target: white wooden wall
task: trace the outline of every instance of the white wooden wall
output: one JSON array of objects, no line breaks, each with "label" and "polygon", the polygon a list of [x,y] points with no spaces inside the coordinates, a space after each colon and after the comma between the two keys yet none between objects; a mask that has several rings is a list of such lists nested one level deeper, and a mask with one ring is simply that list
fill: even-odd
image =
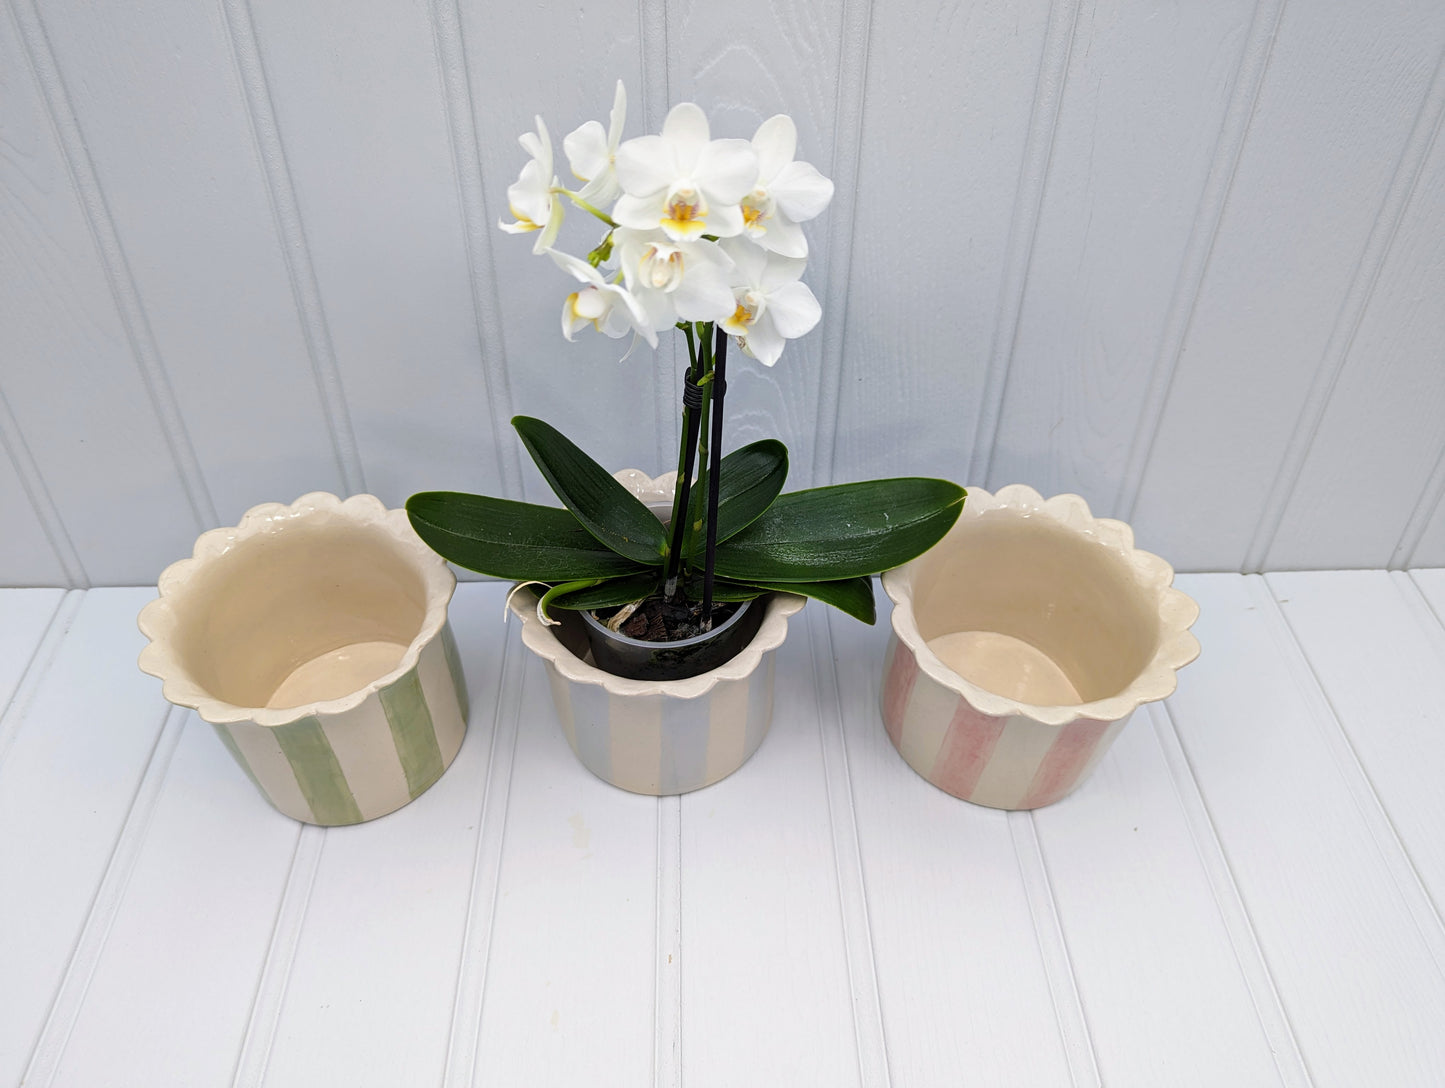
[{"label": "white wooden wall", "polygon": [[832,211],[813,225],[811,280],[827,322],[770,371],[742,363],[731,388],[730,443],[777,433],[793,450],[793,486],[911,472],[1083,493],[1097,511],[1133,520],[1142,543],[1189,570],[1445,565],[1445,5],[1436,0],[1218,0],[1170,5],[1133,0],[805,0],[608,0],[521,8],[478,0],[0,0],[0,584],[146,584],[209,526],[233,522],[249,505],[318,489],[375,492],[394,505],[419,488],[455,488],[549,499],[506,422],[517,411],[549,418],[610,465],[663,469],[673,457],[677,359],[671,346],[618,363],[614,341],[565,344],[558,332],[561,274],[494,226],[523,155],[514,140],[541,111],[557,136],[605,111],[618,76],[633,96],[628,136],[657,128],[670,102],[698,100],[720,134],[745,136],[774,111],[795,115],[804,155],[838,182]]}]

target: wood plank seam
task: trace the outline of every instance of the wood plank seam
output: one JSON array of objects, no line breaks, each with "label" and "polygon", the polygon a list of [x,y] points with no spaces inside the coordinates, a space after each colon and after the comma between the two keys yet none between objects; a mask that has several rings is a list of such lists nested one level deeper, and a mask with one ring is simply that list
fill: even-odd
[{"label": "wood plank seam", "polygon": [[20,31],[19,38],[44,102],[48,119],[57,135],[61,153],[113,299],[128,344],[175,467],[198,533],[219,523],[215,506],[187,429],[143,303],[110,212],[100,182],[34,0],[11,0],[11,13]]},{"label": "wood plank seam", "polygon": [[288,985],[324,846],[327,829],[304,823],[299,829],[294,852],[266,955],[260,971],[248,1023],[239,1052],[232,1082],[233,1088],[260,1088],[265,1078]]},{"label": "wood plank seam", "polygon": [[1371,778],[1354,747],[1340,715],[1283,610],[1266,576],[1248,576],[1247,582],[1289,664],[1324,743],[1372,841],[1441,978],[1445,981],[1445,930],[1438,907],[1432,899]]},{"label": "wood plank seam", "polygon": [[503,639],[499,692],[495,704],[484,788],[479,811],[466,925],[463,937],[443,1081],[446,1088],[471,1088],[477,1073],[480,1032],[506,829],[509,796],[521,711],[527,654],[514,638]]},{"label": "wood plank seam", "polygon": [[827,216],[827,265],[824,271],[823,323],[820,368],[816,384],[818,390],[810,487],[833,483],[842,403],[843,373],[846,367],[845,343],[856,220],[856,198],[861,170],[869,42],[871,38],[872,0],[845,0],[841,14],[838,95],[833,118],[833,146],[829,173],[836,189]]},{"label": "wood plank seam", "polygon": [[28,1062],[22,1083],[33,1088],[44,1088],[53,1082],[79,1015],[148,832],[165,779],[191,711],[171,705],[163,717],[144,772],[132,800],[61,981]]},{"label": "wood plank seam", "polygon": [[1021,880],[1032,919],[1037,944],[1073,1088],[1100,1088],[1102,1082],[1086,1013],[1078,988],[1075,971],[1063,930],[1032,812],[1019,810],[1007,812],[1007,821]]},{"label": "wood plank seam", "polygon": [[70,588],[89,588],[90,580],[59,511],[20,429],[3,390],[0,388],[0,442],[15,469],[16,474],[46,538]]},{"label": "wood plank seam", "polygon": [[[647,133],[660,133],[671,101],[672,69],[679,59],[669,52],[667,5],[665,0],[638,0],[638,16],[641,86],[637,89],[641,116]],[[683,368],[682,353],[679,343],[680,334],[667,337],[654,352],[653,387],[655,453],[658,467],[669,467],[676,460],[679,402],[681,391],[680,373]]]},{"label": "wood plank seam", "polygon": [[1413,573],[1403,572],[1408,579],[1414,595],[1418,596],[1424,608],[1440,627],[1445,627],[1445,615],[1441,615],[1424,591],[1418,580]]},{"label": "wood plank seam", "polygon": [[1263,513],[1245,557],[1245,571],[1261,573],[1285,518],[1289,501],[1316,440],[1335,389],[1351,353],[1357,335],[1402,222],[1414,196],[1421,175],[1445,114],[1445,53],[1442,53],[1372,224],[1326,344],[1321,365],[1317,367],[1264,504]]},{"label": "wood plank seam", "polygon": [[441,70],[441,89],[448,122],[449,143],[466,237],[466,251],[474,315],[481,349],[479,364],[483,377],[497,460],[505,495],[518,499],[524,498],[522,466],[517,442],[510,441],[513,404],[508,376],[506,340],[501,316],[491,240],[492,220],[488,209],[465,46],[457,0],[432,0],[430,7],[433,35]]},{"label": "wood plank seam", "polygon": [[1416,579],[1406,572],[1396,571],[1389,574],[1390,580],[1405,602],[1426,638],[1445,664],[1445,620],[1438,614]]},{"label": "wood plank seam", "polygon": [[657,941],[654,1022],[655,1031],[654,1084],[657,1088],[682,1088],[682,950],[681,797],[658,797],[657,810],[657,859],[656,914]]},{"label": "wood plank seam", "polygon": [[21,680],[0,714],[0,767],[4,764],[16,736],[22,727],[37,692],[50,669],[83,601],[85,590],[73,589],[66,593],[58,603],[44,632],[22,674]]},{"label": "wood plank seam", "polygon": [[1416,566],[1416,556],[1435,514],[1445,500],[1445,445],[1441,451],[1412,514],[1390,559],[1389,569],[1399,570]]},{"label": "wood plank seam", "polygon": [[334,456],[344,486],[350,494],[367,492],[365,474],[347,403],[336,355],[293,180],[278,126],[275,109],[247,0],[222,0],[226,39],[243,93],[245,112],[262,170],[278,237]]},{"label": "wood plank seam", "polygon": [[863,1088],[888,1088],[891,1082],[886,1033],[877,978],[876,958],[867,903],[867,883],[857,825],[857,813],[841,712],[842,702],[832,631],[833,610],[814,610],[806,626],[812,655],[816,716],[846,960],[860,1081]]},{"label": "wood plank seam", "polygon": [[1029,125],[1012,212],[986,372],[974,434],[975,439],[964,483],[988,487],[995,445],[1005,403],[1009,373],[1018,336],[1031,261],[1043,205],[1080,4],[1078,0],[1053,0],[1041,55]]},{"label": "wood plank seam", "polygon": [[1225,116],[1181,260],[1168,308],[1158,354],[1150,373],[1138,423],[1130,445],[1114,506],[1118,516],[1133,521],[1190,328],[1269,62],[1284,7],[1284,0],[1257,0],[1234,79]]},{"label": "wood plank seam", "polygon": [[1224,926],[1233,954],[1284,1088],[1309,1088],[1313,1083],[1249,913],[1241,895],[1230,864],[1167,702],[1146,706],[1156,742],[1162,753],[1187,827]]}]

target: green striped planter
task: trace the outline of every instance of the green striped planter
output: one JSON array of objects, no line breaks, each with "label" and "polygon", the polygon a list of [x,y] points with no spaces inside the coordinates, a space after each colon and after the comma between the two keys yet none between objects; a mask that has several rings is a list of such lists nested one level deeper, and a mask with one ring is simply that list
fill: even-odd
[{"label": "green striped planter", "polygon": [[352,825],[388,814],[416,799],[445,773],[463,743],[469,706],[460,661],[446,615],[456,582],[448,565],[415,535],[404,510],[389,510],[374,496],[339,497],[317,491],[286,505],[270,503],[251,508],[236,527],[211,530],[197,539],[192,556],[168,566],[158,581],[159,596],[144,607],[137,622],[150,641],[139,656],[140,669],[163,680],[166,700],[198,711],[266,799],[289,818],[324,826]]},{"label": "green striped planter", "polygon": [[457,754],[464,737],[469,701],[449,625],[422,650],[417,666],[392,683],[371,694],[355,708],[341,713],[309,715],[289,724],[269,727],[246,721],[212,724],[224,744],[253,782],[280,812],[300,821],[327,826],[355,824],[385,815],[411,802],[438,780]]}]

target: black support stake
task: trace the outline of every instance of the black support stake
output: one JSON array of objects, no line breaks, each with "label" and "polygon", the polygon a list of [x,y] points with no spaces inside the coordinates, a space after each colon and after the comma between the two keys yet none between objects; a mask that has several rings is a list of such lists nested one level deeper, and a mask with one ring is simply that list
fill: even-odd
[{"label": "black support stake", "polygon": [[723,411],[726,388],[725,369],[727,355],[728,335],[719,327],[716,334],[715,362],[713,378],[710,459],[708,485],[702,623],[703,630],[710,630],[713,600],[721,453],[723,429]]}]

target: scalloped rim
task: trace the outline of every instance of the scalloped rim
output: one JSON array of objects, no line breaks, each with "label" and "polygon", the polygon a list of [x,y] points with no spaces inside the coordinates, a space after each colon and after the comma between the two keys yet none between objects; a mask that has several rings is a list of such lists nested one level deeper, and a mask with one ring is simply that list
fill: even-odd
[{"label": "scalloped rim", "polygon": [[[437,637],[445,622],[456,579],[446,562],[423,543],[411,527],[404,509],[389,510],[379,498],[365,493],[343,500],[328,492],[310,492],[290,504],[264,503],[250,508],[235,526],[206,531],[196,540],[191,557],[168,565],[158,579],[159,596],[144,607],[137,618],[140,630],[150,641],[138,657],[141,670],[162,680],[164,697],[173,704],[195,709],[203,720],[217,725],[244,721],[267,727],[285,726],[308,716],[341,714],[352,709],[417,666],[422,649]],[[319,513],[336,514],[356,524],[376,526],[392,537],[415,562],[426,592],[427,608],[419,631],[394,669],[347,696],[285,708],[244,707],[213,697],[192,678],[168,644],[178,622],[177,609],[190,590],[195,577],[204,566],[252,538],[286,531],[286,526]]]},{"label": "scalloped rim", "polygon": [[[552,664],[570,682],[604,687],[610,694],[628,696],[665,695],[686,700],[708,694],[718,683],[746,678],[758,667],[764,654],[781,645],[786,635],[789,617],[802,609],[807,599],[797,594],[775,593],[769,599],[760,628],[748,645],[737,655],[714,670],[684,680],[662,681],[641,681],[613,675],[583,661],[564,646],[548,626],[537,617],[536,608],[539,595],[527,588],[512,593],[508,608],[523,621],[522,639],[527,648]],[[654,505],[671,502],[676,473],[671,471],[654,479],[637,469],[622,469],[612,475],[645,504]]]},{"label": "scalloped rim", "polygon": [[1062,493],[1046,500],[1027,485],[1009,485],[992,494],[980,488],[968,487],[968,497],[958,521],[936,547],[944,548],[959,534],[966,532],[968,522],[996,509],[1012,510],[1027,516],[1043,516],[1081,535],[1096,538],[1130,566],[1139,586],[1155,592],[1161,633],[1155,655],[1130,685],[1112,697],[1078,705],[1041,706],[999,696],[976,685],[949,669],[929,648],[918,629],[912,606],[912,584],[922,557],[882,575],[883,588],[893,602],[892,627],[898,638],[914,654],[920,669],[934,681],[960,695],[982,713],[1002,717],[1021,715],[1051,726],[1062,726],[1080,718],[1108,721],[1121,720],[1143,704],[1164,699],[1177,688],[1177,671],[1197,658],[1201,647],[1189,629],[1200,614],[1196,601],[1172,586],[1173,568],[1157,555],[1135,548],[1132,528],[1122,521],[1094,517],[1082,496]]}]

